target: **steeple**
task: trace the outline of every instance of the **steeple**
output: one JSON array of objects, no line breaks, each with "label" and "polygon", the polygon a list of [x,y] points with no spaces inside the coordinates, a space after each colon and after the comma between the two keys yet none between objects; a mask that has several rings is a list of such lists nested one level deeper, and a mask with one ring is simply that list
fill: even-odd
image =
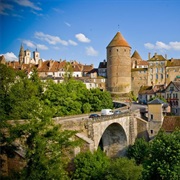
[{"label": "steeple", "polygon": [[120,32],[117,32],[117,33],[107,47],[120,47],[118,46],[123,47],[128,47],[132,48],[130,46],[124,38]]},{"label": "steeple", "polygon": [[19,63],[22,64],[23,63],[24,53],[24,48],[22,44],[21,45],[19,53]]}]

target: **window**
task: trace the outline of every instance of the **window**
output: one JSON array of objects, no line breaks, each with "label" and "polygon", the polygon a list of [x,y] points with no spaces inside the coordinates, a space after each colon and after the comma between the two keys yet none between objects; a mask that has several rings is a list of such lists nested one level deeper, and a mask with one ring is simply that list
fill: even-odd
[{"label": "window", "polygon": [[156,68],[156,73],[158,73],[158,68]]},{"label": "window", "polygon": [[156,79],[158,79],[158,74],[156,74]]},{"label": "window", "polygon": [[174,87],[170,87],[170,90],[171,92],[174,91]]},{"label": "window", "polygon": [[153,114],[151,114],[150,117],[151,120],[153,120]]},{"label": "window", "polygon": [[153,134],[153,130],[151,130],[151,134]]},{"label": "window", "polygon": [[161,79],[163,79],[163,74],[161,74]]}]

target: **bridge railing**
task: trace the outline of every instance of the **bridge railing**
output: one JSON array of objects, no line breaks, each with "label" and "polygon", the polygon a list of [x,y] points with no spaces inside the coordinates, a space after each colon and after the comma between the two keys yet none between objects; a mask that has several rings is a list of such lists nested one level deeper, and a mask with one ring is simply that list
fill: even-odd
[{"label": "bridge railing", "polygon": [[126,112],[124,112],[120,114],[114,115],[106,115],[95,118],[85,118],[89,121],[96,121],[94,122],[103,121],[107,121],[112,119],[116,119],[122,117],[129,116],[132,114],[128,111]]}]

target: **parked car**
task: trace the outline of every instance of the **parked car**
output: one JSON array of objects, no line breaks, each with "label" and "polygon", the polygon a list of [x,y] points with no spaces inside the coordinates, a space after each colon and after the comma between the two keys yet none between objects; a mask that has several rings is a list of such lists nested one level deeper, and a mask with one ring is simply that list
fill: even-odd
[{"label": "parked car", "polygon": [[102,109],[101,112],[101,116],[112,115],[113,115],[113,113],[112,109]]},{"label": "parked car", "polygon": [[118,115],[122,113],[120,110],[115,110],[113,114],[116,115]]},{"label": "parked car", "polygon": [[88,117],[91,118],[97,118],[101,116],[97,114],[96,114],[92,114]]}]

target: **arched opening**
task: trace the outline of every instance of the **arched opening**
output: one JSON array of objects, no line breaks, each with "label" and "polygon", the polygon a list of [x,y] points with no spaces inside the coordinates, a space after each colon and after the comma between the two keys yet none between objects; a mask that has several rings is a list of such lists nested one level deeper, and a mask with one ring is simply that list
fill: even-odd
[{"label": "arched opening", "polygon": [[127,144],[127,138],[124,130],[121,125],[117,123],[112,123],[114,124],[109,125],[104,132],[101,138],[99,143],[99,147],[105,152],[107,156],[112,157],[117,157],[124,156],[126,152]]}]

